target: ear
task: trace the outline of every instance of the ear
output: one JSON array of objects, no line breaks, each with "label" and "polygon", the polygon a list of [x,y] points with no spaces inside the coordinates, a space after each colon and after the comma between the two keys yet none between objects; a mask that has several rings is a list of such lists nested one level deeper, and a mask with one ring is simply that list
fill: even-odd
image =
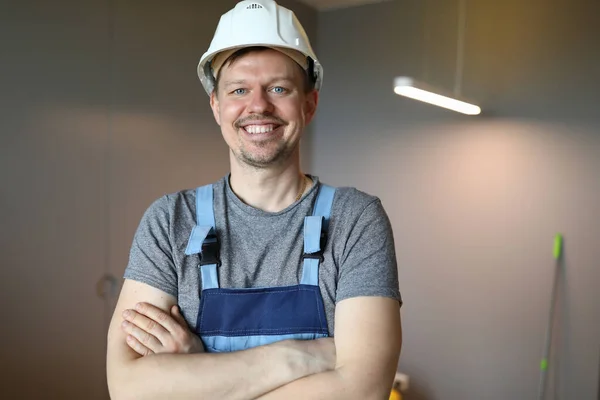
[{"label": "ear", "polygon": [[314,89],[305,95],[304,109],[305,119],[305,124],[307,125],[311,122],[315,115],[319,99],[319,95],[318,91]]},{"label": "ear", "polygon": [[219,126],[221,125],[220,120],[220,106],[218,98],[215,90],[214,89],[210,96],[210,105],[213,112],[213,117],[214,115],[215,120]]}]

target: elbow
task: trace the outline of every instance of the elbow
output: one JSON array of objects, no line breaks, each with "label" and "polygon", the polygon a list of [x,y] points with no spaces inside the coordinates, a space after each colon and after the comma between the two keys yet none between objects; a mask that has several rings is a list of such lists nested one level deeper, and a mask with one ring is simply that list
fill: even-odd
[{"label": "elbow", "polygon": [[341,383],[344,387],[345,399],[368,400],[389,400],[393,385],[393,377],[389,377],[390,373],[375,367],[369,372],[368,368],[363,368],[363,366],[354,365],[351,367],[344,367],[336,369],[339,378],[341,378]]},{"label": "elbow", "polygon": [[389,390],[385,387],[378,386],[380,387],[364,388],[360,391],[355,391],[353,396],[350,398],[358,400],[389,400],[391,393],[391,385]]},{"label": "elbow", "polygon": [[139,399],[144,398],[143,394],[129,382],[125,382],[125,380],[119,379],[119,380],[108,381],[109,398],[112,400],[128,400]]},{"label": "elbow", "polygon": [[389,400],[391,392],[391,385],[389,390],[385,387],[381,387],[371,388],[366,390],[355,398],[362,400]]},{"label": "elbow", "polygon": [[114,388],[109,386],[109,398],[112,400],[125,400],[129,398],[131,397],[125,396],[123,392]]},{"label": "elbow", "polygon": [[384,381],[378,377],[369,376],[365,376],[364,371],[352,371],[355,373],[350,373],[346,370],[337,369],[338,375],[341,378],[340,383],[344,393],[344,399],[361,400],[389,400],[393,383],[386,380]]},{"label": "elbow", "polygon": [[347,390],[344,399],[359,400],[389,400],[391,392],[391,390],[389,391],[378,389],[380,390],[366,390],[365,388],[361,388],[361,390],[355,390],[355,388],[351,388],[351,390]]},{"label": "elbow", "polygon": [[109,395],[110,400],[124,400],[139,399],[143,397],[142,391],[136,387],[136,380],[132,373],[134,372],[135,368],[134,362],[130,362],[123,365],[116,366],[114,365],[110,366],[110,363],[107,369],[107,380]]},{"label": "elbow", "polygon": [[131,398],[131,396],[128,396],[128,392],[121,384],[117,384],[114,382],[110,382],[110,380],[108,384],[109,398],[112,400],[126,400]]},{"label": "elbow", "polygon": [[133,399],[132,390],[125,381],[121,379],[117,379],[113,377],[112,379],[108,378],[108,384],[109,398],[112,400],[126,400]]}]

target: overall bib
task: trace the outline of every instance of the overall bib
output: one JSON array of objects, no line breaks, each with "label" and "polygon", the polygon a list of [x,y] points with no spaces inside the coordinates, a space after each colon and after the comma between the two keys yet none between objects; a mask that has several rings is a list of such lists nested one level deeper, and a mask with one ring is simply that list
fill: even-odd
[{"label": "overall bib", "polygon": [[207,352],[229,352],[247,349],[288,339],[299,339],[310,340],[329,336],[323,301],[318,284],[319,265],[323,260],[323,252],[326,239],[327,227],[336,188],[320,185],[312,215],[304,218],[304,246],[302,278],[300,284],[291,286],[241,289],[219,287],[218,270],[220,263],[220,249],[216,231],[213,204],[213,185],[207,185],[196,189],[196,225],[192,231],[185,251],[185,255],[200,254],[200,269],[202,288],[195,332],[200,336]]}]

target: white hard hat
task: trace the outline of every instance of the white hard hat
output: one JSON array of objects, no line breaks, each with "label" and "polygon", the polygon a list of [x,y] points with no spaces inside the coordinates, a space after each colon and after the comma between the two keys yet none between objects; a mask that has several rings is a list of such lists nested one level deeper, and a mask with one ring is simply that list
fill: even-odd
[{"label": "white hard hat", "polygon": [[319,90],[322,84],[323,76],[323,69],[317,59],[304,29],[292,11],[279,5],[274,0],[245,0],[239,2],[233,9],[222,15],[211,43],[209,49],[201,58],[197,68],[198,75],[206,92],[210,95],[214,89],[216,76],[214,62],[216,57],[222,54],[228,56],[220,58],[218,68],[220,68],[227,57],[241,48],[257,46],[273,48],[291,57],[303,67],[314,74],[315,89]]}]

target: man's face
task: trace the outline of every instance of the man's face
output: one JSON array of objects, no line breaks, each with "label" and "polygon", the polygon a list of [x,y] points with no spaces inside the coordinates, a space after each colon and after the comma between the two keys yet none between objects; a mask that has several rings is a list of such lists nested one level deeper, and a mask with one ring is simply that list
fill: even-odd
[{"label": "man's face", "polygon": [[223,136],[231,151],[238,161],[256,168],[263,168],[284,163],[289,160],[291,155],[298,151],[298,145],[304,129],[314,116],[319,94],[314,90],[306,94],[302,68],[287,56],[275,50],[267,50],[250,52],[230,63],[225,64],[220,73],[218,92],[211,95],[211,105],[216,121],[220,125]]}]

